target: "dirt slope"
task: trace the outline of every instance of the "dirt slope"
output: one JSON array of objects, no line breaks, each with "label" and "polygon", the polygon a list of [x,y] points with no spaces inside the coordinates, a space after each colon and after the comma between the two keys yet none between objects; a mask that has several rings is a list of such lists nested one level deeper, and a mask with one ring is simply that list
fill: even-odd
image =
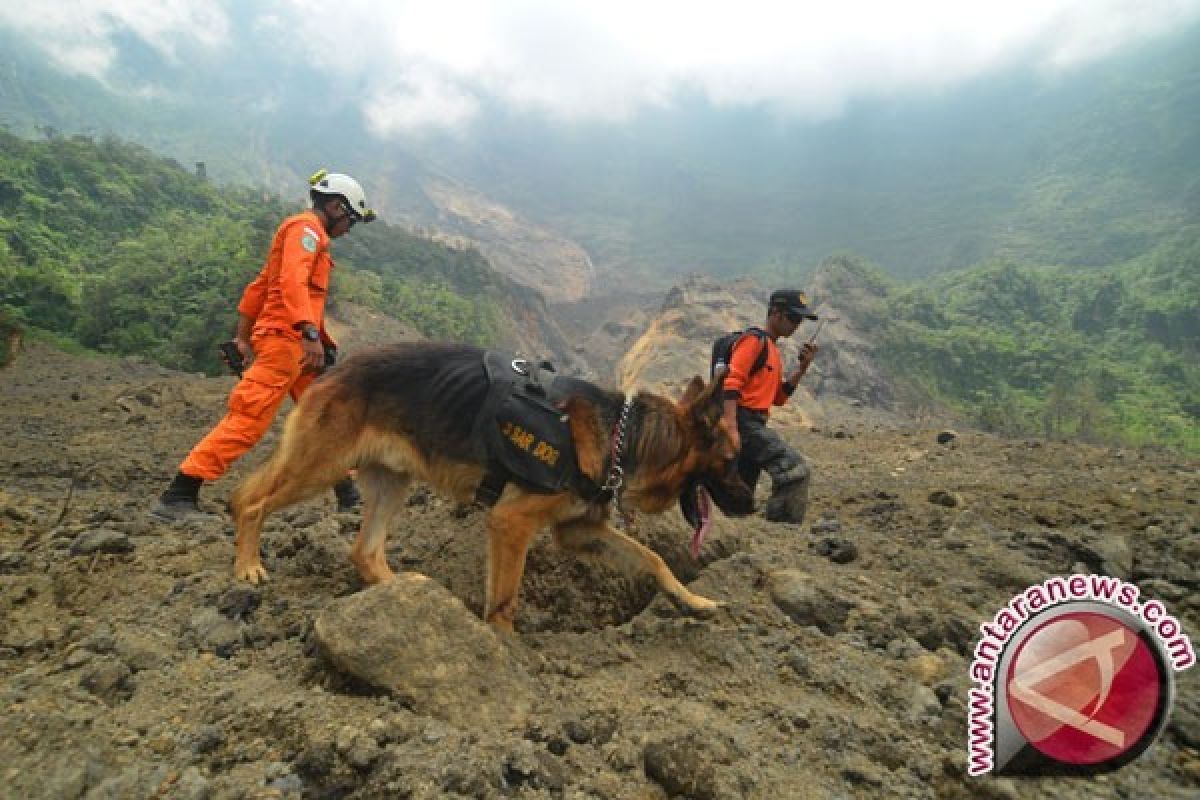
[{"label": "dirt slope", "polygon": [[588,255],[578,244],[524,218],[509,208],[454,181],[432,179],[422,182],[422,191],[436,209],[436,227],[441,236],[470,242],[477,246],[495,268],[523,285],[537,288],[547,299],[558,302],[573,302],[588,294],[595,277],[593,265]]},{"label": "dirt slope", "polygon": [[[536,687],[530,718],[518,728],[455,725],[413,711],[409,703],[350,680],[323,661],[314,643],[313,621],[330,602],[362,588],[346,557],[357,514],[336,515],[329,495],[273,517],[265,537],[272,582],[255,590],[230,580],[232,548],[227,525],[181,531],[150,523],[142,514],[189,446],[218,418],[232,380],[182,375],[138,362],[77,358],[31,343],[0,379],[0,794],[10,798],[474,797],[567,798],[1194,797],[1200,789],[1198,669],[1184,674],[1172,727],[1144,758],[1114,775],[1087,781],[975,781],[964,778],[966,669],[977,626],[1024,586],[1076,568],[1130,570],[1146,595],[1162,598],[1194,637],[1200,634],[1199,464],[1167,454],[1100,449],[1054,442],[1008,441],[966,431],[947,446],[935,443],[936,432],[847,424],[787,433],[815,466],[811,519],[803,528],[720,519],[698,565],[689,560],[679,515],[640,520],[638,536],[655,544],[692,588],[729,605],[707,622],[680,618],[648,587],[562,557],[543,541],[531,555],[514,649]],[[482,597],[482,517],[417,490],[391,542],[392,567],[427,574],[477,612]],[[240,475],[267,455],[268,441],[227,478],[205,489],[204,505],[219,512]],[[461,655],[457,641],[440,642],[447,660]]]}]

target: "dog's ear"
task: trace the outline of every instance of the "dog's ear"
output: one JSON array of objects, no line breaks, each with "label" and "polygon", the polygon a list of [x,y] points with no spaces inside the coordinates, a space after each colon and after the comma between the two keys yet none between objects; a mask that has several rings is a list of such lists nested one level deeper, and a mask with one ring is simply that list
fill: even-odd
[{"label": "dog's ear", "polygon": [[702,378],[695,376],[689,385],[683,403],[697,425],[707,429],[716,429],[723,414],[723,390],[724,372],[720,371],[711,383],[705,386]]},{"label": "dog's ear", "polygon": [[693,404],[698,397],[705,391],[705,383],[699,375],[695,375],[688,384],[680,401],[680,404],[686,406]]}]

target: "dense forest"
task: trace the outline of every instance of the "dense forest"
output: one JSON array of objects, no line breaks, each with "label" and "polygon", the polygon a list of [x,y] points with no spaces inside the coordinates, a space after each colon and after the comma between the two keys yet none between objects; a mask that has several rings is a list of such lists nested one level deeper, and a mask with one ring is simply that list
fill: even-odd
[{"label": "dense forest", "polygon": [[877,343],[879,360],[905,390],[911,406],[954,406],[984,428],[1004,433],[1075,437],[1094,441],[1137,445],[1160,444],[1200,453],[1200,231],[1192,229],[1169,239],[1144,256],[1100,270],[988,262],[909,285],[900,285],[866,260],[848,254],[829,258],[818,269],[832,301],[850,307]]},{"label": "dense forest", "polygon": [[[0,131],[0,324],[27,326],[89,349],[118,354],[142,354],[177,369],[213,372],[219,368],[214,343],[231,332],[236,316],[234,304],[244,284],[257,272],[278,221],[300,207],[261,191],[216,185],[140,147],[112,139],[51,135],[43,141],[28,141]],[[454,249],[381,221],[360,228],[337,245],[339,299],[371,306],[409,323],[427,335],[487,342],[496,335],[499,305],[509,287],[474,249]]]}]

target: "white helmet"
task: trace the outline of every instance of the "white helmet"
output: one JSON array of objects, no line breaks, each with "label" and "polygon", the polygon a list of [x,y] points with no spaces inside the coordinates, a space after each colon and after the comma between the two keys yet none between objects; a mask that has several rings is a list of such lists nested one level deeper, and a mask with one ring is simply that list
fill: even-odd
[{"label": "white helmet", "polygon": [[357,181],[348,175],[336,173],[329,173],[322,168],[309,179],[310,193],[335,196],[343,198],[360,221],[367,222],[374,220],[376,216],[375,212],[368,207],[363,189]]}]

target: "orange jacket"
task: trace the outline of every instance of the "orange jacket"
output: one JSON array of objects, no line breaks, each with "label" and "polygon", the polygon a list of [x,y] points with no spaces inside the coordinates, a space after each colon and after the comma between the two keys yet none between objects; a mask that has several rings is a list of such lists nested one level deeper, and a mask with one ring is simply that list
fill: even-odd
[{"label": "orange jacket", "polygon": [[[735,343],[730,357],[729,372],[725,379],[724,388],[727,396],[736,392],[739,396],[738,405],[757,411],[768,411],[772,405],[779,406],[787,402],[789,395],[784,388],[781,356],[775,342],[768,337],[761,338],[752,334],[745,334]],[[767,347],[767,358],[762,367],[751,376],[751,370],[763,347]]]},{"label": "orange jacket", "polygon": [[317,215],[311,209],[285,219],[276,231],[265,263],[257,277],[246,287],[238,307],[238,312],[254,321],[253,335],[274,332],[297,340],[301,335],[296,326],[303,322],[312,323],[320,329],[323,340],[331,343],[323,324],[325,304],[333,262],[328,250],[329,238]]}]

